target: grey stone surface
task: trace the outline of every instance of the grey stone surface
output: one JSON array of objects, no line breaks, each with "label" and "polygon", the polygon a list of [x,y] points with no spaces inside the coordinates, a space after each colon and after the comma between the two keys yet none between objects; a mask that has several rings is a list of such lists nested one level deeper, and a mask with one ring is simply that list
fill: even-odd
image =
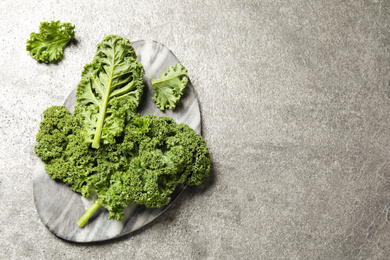
[{"label": "grey stone surface", "polygon": [[[0,259],[331,259],[388,259],[390,252],[390,117],[390,61],[389,34],[390,30],[389,1],[269,1],[50,1],[2,0],[0,4],[0,127]],[[62,104],[79,80],[82,67],[93,58],[96,44],[109,34],[117,34],[131,40],[148,39],[160,42],[167,46],[187,68],[200,103],[202,118],[202,132],[212,153],[213,164],[212,177],[201,187],[186,189],[175,205],[154,222],[129,236],[107,243],[83,245],[62,241],[49,232],[40,220],[34,205],[32,187],[34,169],[37,159],[33,151],[42,111],[49,106]],[[63,61],[56,65],[38,64],[24,49],[30,32],[37,31],[40,21],[59,20],[76,24],[77,43],[66,48]]]}]

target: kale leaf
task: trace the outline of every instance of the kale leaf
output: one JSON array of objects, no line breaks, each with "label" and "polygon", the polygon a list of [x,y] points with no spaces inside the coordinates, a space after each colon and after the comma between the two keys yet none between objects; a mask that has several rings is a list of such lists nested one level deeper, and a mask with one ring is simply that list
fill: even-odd
[{"label": "kale leaf", "polygon": [[75,26],[69,23],[62,23],[59,21],[54,21],[50,22],[41,22],[39,29],[39,33],[31,32],[30,38],[27,42],[26,50],[29,51],[31,56],[38,61],[43,62],[56,63],[62,59],[63,55],[63,50],[68,43],[75,38]]},{"label": "kale leaf", "polygon": [[102,42],[98,44],[96,54],[92,62],[84,67],[81,80],[77,87],[76,98],[78,103],[75,109],[75,115],[82,126],[82,132],[86,144],[92,144],[92,148],[99,148],[101,141],[105,144],[110,143],[115,143],[115,137],[119,136],[123,131],[125,122],[125,118],[127,113],[136,111],[142,95],[144,86],[143,81],[144,69],[141,63],[137,61],[135,52],[129,40],[113,35],[104,38]]},{"label": "kale leaf", "polygon": [[46,164],[45,169],[52,178],[60,180],[70,186],[72,190],[80,193],[85,197],[89,197],[95,192],[99,197],[78,221],[79,226],[84,226],[95,211],[101,206],[105,207],[109,213],[109,219],[121,220],[124,216],[124,208],[130,204],[139,204],[147,207],[158,208],[168,204],[171,199],[170,195],[174,192],[178,184],[199,185],[209,176],[211,162],[208,148],[204,139],[185,123],[177,124],[172,118],[150,115],[140,116],[135,113],[128,114],[123,132],[120,139],[115,143],[103,144],[97,150],[83,144],[82,128],[66,108],[62,106],[54,106],[46,110],[37,135],[37,144],[34,151]]},{"label": "kale leaf", "polygon": [[45,164],[45,171],[54,179],[59,179],[69,186],[73,190],[82,194],[87,197],[91,195],[91,191],[85,188],[87,178],[96,171],[95,161],[97,156],[93,151],[83,144],[83,139],[81,135],[81,129],[75,117],[63,106],[52,106],[44,111],[43,115],[43,119],[40,124],[40,128],[36,137],[38,144],[33,148],[36,154]]},{"label": "kale leaf", "polygon": [[187,70],[182,64],[178,64],[174,66],[169,66],[167,70],[160,74],[158,78],[152,78],[151,82],[155,93],[153,99],[159,109],[163,111],[166,109],[174,109],[183,94],[183,93],[188,81],[188,77]]}]

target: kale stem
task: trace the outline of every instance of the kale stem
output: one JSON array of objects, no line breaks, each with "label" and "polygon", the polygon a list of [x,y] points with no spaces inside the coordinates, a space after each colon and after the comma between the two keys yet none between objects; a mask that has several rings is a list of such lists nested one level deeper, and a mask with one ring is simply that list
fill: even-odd
[{"label": "kale stem", "polygon": [[100,146],[100,142],[102,131],[104,120],[104,119],[106,115],[107,103],[106,99],[105,98],[103,105],[105,106],[102,108],[101,109],[99,117],[97,124],[96,130],[92,145],[93,148],[98,149]]},{"label": "kale stem", "polygon": [[100,146],[100,142],[104,121],[106,117],[106,111],[108,106],[108,102],[110,98],[111,91],[113,78],[115,67],[115,51],[112,59],[112,63],[110,68],[109,79],[108,85],[106,87],[106,91],[105,96],[102,101],[104,102],[102,103],[103,107],[100,108],[99,112],[100,114],[98,120],[95,134],[94,139],[92,145],[93,148],[98,149]]},{"label": "kale stem", "polygon": [[87,222],[90,218],[102,204],[102,201],[99,199],[97,199],[91,207],[87,209],[87,210],[79,220],[77,223],[80,227],[83,227]]}]

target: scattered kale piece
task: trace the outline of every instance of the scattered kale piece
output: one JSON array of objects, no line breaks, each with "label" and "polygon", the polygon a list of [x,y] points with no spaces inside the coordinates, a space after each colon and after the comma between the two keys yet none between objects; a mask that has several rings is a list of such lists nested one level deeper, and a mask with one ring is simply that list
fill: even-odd
[{"label": "scattered kale piece", "polygon": [[31,32],[30,38],[27,42],[26,50],[29,51],[31,56],[35,59],[40,62],[55,63],[59,62],[63,57],[63,51],[65,47],[69,42],[75,38],[75,26],[69,23],[62,23],[59,21],[53,21],[51,22],[41,22],[39,29],[39,33]]}]

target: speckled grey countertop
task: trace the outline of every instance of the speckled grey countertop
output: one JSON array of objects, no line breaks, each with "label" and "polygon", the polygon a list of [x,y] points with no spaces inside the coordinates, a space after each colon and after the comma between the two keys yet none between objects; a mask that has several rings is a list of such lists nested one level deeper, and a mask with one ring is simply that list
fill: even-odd
[{"label": "speckled grey countertop", "polygon": [[[0,144],[0,259],[387,259],[390,254],[390,17],[390,2],[383,0],[359,1],[83,1],[50,1],[2,0],[0,6]],[[202,133],[212,153],[212,177],[201,186],[187,189],[167,212],[150,224],[130,235],[110,242],[86,245],[69,243],[58,238],[48,231],[38,216],[33,199],[33,173],[37,160],[33,150],[42,112],[49,106],[62,104],[79,81],[82,67],[93,58],[96,44],[109,34],[117,34],[132,41],[146,39],[158,41],[168,47],[187,68],[200,104],[202,119]],[[24,51],[30,32],[38,31],[39,22],[52,20],[74,23],[76,27],[77,44],[70,45],[65,51],[64,59],[57,65],[39,64]]]}]

